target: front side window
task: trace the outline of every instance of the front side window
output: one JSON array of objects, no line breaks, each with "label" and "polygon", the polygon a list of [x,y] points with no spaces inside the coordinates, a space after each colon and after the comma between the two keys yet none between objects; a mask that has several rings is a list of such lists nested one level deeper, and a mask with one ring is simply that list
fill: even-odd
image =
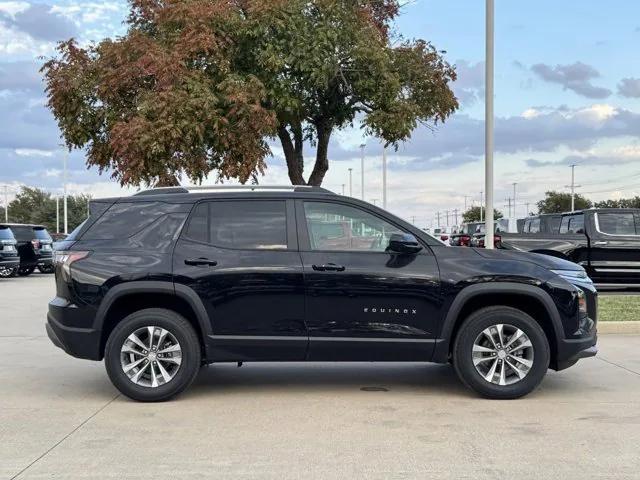
[{"label": "front side window", "polygon": [[304,209],[311,249],[325,251],[354,251],[383,252],[387,249],[391,235],[395,233],[406,233],[388,222],[366,211],[353,207],[335,203],[313,202],[304,202]]},{"label": "front side window", "polygon": [[597,213],[599,230],[600,232],[613,235],[635,235],[640,233],[640,226],[636,226],[634,214],[630,212],[628,213]]},{"label": "front side window", "polygon": [[286,205],[284,201],[217,201],[201,203],[196,206],[185,232],[185,237],[224,248],[245,249],[287,249]]}]

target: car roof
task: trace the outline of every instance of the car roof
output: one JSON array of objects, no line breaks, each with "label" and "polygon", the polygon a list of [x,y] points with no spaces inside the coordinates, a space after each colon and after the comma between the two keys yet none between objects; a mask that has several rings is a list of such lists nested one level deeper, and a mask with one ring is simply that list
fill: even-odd
[{"label": "car roof", "polygon": [[26,227],[39,228],[46,229],[46,227],[42,225],[38,224],[29,224],[9,223],[0,223],[0,227],[8,228],[17,227]]}]

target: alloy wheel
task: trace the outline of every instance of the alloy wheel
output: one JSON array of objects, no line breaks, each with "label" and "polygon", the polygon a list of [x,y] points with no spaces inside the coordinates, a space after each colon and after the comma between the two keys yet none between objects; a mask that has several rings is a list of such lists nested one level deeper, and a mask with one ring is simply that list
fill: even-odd
[{"label": "alloy wheel", "polygon": [[136,330],[127,337],[122,345],[120,357],[122,370],[132,383],[137,385],[154,388],[167,384],[174,378],[180,367],[182,360],[182,349],[175,336],[164,328],[156,326],[145,326]]},{"label": "alloy wheel", "polygon": [[497,324],[484,329],[475,339],[472,353],[473,363],[477,372],[488,382],[502,386],[511,385],[520,381],[527,376],[533,365],[534,357],[534,349],[531,340],[521,329],[509,324]]}]

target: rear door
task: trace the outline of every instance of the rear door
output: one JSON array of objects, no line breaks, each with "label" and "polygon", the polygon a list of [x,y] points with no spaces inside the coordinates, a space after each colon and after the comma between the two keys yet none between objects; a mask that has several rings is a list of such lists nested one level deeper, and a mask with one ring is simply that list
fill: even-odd
[{"label": "rear door", "polygon": [[640,286],[640,211],[633,209],[594,212],[590,228],[590,253],[589,272],[592,279],[598,284],[616,284],[634,286]]},{"label": "rear door", "polygon": [[190,287],[197,293],[205,306],[211,323],[212,336],[208,339],[213,361],[270,360],[305,360],[308,338],[304,320],[304,291],[302,266],[297,246],[293,201],[282,199],[221,199],[204,201],[194,207],[174,251],[174,282]]},{"label": "rear door", "polygon": [[[306,319],[309,332],[309,360],[388,360],[430,360],[438,325],[439,293],[439,271],[435,257],[426,245],[419,254],[399,254],[386,251],[391,233],[407,233],[403,228],[371,211],[336,200],[298,200],[296,206],[301,255],[303,263],[306,294]],[[326,235],[327,226],[337,224],[345,225],[347,230],[341,238]]]}]

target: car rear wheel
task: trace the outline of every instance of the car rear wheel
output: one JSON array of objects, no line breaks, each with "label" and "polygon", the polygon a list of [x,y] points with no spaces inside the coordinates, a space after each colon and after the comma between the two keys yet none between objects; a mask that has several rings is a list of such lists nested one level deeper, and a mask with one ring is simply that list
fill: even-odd
[{"label": "car rear wheel", "polygon": [[460,328],[454,344],[453,355],[455,369],[463,383],[485,397],[496,399],[511,399],[520,397],[529,393],[539,385],[549,366],[550,356],[549,344],[543,329],[532,317],[517,309],[503,306],[482,308],[468,317]]},{"label": "car rear wheel", "polygon": [[105,348],[105,364],[109,377],[119,391],[133,400],[152,402],[168,400],[186,389],[195,379],[201,363],[201,352],[199,339],[191,324],[183,317],[175,312],[166,309],[152,308],[138,311],[128,316],[119,323],[110,335]]},{"label": "car rear wheel", "polygon": [[17,270],[15,267],[9,268],[4,267],[0,267],[0,278],[7,278],[15,276]]},{"label": "car rear wheel", "polygon": [[55,269],[53,265],[42,265],[44,266],[39,266],[37,267],[40,273],[47,274],[53,273]]}]

